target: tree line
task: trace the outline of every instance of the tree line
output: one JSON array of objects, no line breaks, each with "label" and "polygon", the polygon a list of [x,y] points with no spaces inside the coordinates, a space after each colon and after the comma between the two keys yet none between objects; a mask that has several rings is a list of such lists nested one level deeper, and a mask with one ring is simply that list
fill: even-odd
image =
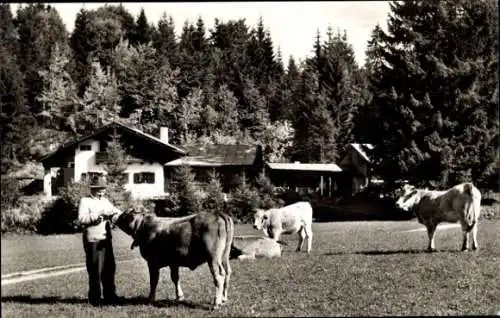
[{"label": "tree line", "polygon": [[73,31],[68,33],[56,9],[46,4],[24,4],[13,14],[9,4],[0,4],[0,74],[2,154],[2,175],[18,163],[35,160],[72,138],[84,135],[116,118],[156,136],[161,126],[169,127],[172,144],[185,145],[196,142],[260,144],[264,147],[266,161],[337,162],[350,142],[374,143],[375,172],[387,180],[408,179],[416,183],[443,186],[469,179],[476,180],[484,187],[498,187],[498,5],[490,0],[437,1],[391,2],[386,31],[376,25],[368,45],[365,66],[358,65],[346,32],[331,27],[315,34],[311,54],[300,61],[290,57],[286,66],[262,18],[252,27],[244,19],[224,21],[215,18],[213,28],[207,29],[201,16],[195,23],[185,21],[178,38],[173,17],[165,13],[156,24],[150,23],[143,9],[136,18],[121,5],[106,5],[93,10],[81,9],[76,17]]}]

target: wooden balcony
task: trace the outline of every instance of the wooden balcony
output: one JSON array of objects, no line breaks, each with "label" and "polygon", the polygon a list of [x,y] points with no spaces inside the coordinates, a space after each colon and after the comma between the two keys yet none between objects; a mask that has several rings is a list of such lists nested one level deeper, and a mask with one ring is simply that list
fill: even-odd
[{"label": "wooden balcony", "polygon": [[[96,152],[95,156],[95,160],[96,164],[107,164],[109,159],[109,155],[108,152]],[[145,162],[142,160],[137,158],[129,157],[127,161],[127,163],[140,163]]]},{"label": "wooden balcony", "polygon": [[98,164],[106,164],[108,160],[109,157],[107,152],[96,152],[95,157],[95,163]]}]

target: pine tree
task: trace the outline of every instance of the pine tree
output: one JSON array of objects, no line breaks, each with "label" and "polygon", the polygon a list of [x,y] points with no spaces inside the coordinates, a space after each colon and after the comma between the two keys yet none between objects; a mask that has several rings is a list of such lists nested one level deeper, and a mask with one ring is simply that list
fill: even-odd
[{"label": "pine tree", "polygon": [[144,45],[140,44],[136,47],[128,46],[126,40],[120,43],[115,50],[114,62],[113,62],[120,89],[121,101],[122,106],[120,115],[126,118],[136,110],[145,106],[149,101],[152,86],[156,75],[163,66],[156,60],[156,52],[152,44],[148,44]]},{"label": "pine tree", "polygon": [[251,137],[255,140],[260,140],[265,130],[266,125],[270,123],[269,114],[267,110],[265,98],[260,93],[253,81],[246,79],[243,84],[243,94],[239,112],[240,116],[240,127],[249,131]]},{"label": "pine tree", "polygon": [[286,120],[294,121],[294,114],[296,113],[298,96],[296,96],[297,91],[300,80],[300,72],[293,57],[294,56],[290,56],[288,62],[286,74],[284,75],[280,99],[280,118]]},{"label": "pine tree", "polygon": [[238,100],[225,84],[219,87],[217,92],[215,101],[214,108],[219,115],[219,120],[216,127],[224,134],[229,135],[235,134],[239,127],[238,123],[239,121],[238,104]]},{"label": "pine tree", "polygon": [[134,126],[149,134],[158,135],[161,126],[166,126],[173,130],[171,139],[173,143],[180,143],[181,131],[179,127],[179,122],[175,119],[178,115],[179,101],[177,90],[179,70],[172,70],[167,62],[151,74],[152,78],[149,87],[145,87],[141,101],[141,107],[139,107],[130,115],[129,120]]},{"label": "pine tree", "polygon": [[67,125],[70,121],[70,116],[74,115],[78,109],[78,100],[76,87],[73,82],[68,71],[68,65],[70,60],[69,47],[56,45],[51,56],[49,67],[47,71],[44,70],[39,72],[43,83],[43,90],[37,99],[42,105],[43,109],[39,116],[43,116],[44,126],[50,128],[61,130],[74,128]]},{"label": "pine tree", "polygon": [[89,12],[82,8],[77,14],[75,21],[75,26],[70,38],[70,44],[72,49],[75,66],[74,67],[72,76],[77,86],[78,92],[78,96],[83,97],[86,87],[88,86],[91,72],[91,53],[97,49],[97,44],[89,29],[89,25],[90,21]]},{"label": "pine tree", "polygon": [[149,43],[152,39],[152,35],[153,31],[151,26],[149,24],[143,8],[141,8],[141,10],[136,22],[135,28],[131,42],[132,45],[145,44]]},{"label": "pine tree", "polygon": [[89,19],[87,39],[94,47],[92,54],[92,60],[98,59],[104,69],[113,64],[113,51],[121,39],[131,41],[136,30],[136,26],[133,16],[121,5],[117,6],[101,6],[95,10],[89,11]]},{"label": "pine tree", "polygon": [[127,183],[126,176],[127,176],[126,171],[128,164],[128,156],[126,152],[125,147],[121,140],[121,135],[114,129],[111,135],[111,139],[106,150],[108,156],[105,167],[104,167],[107,174],[107,191],[110,196],[110,200],[120,209],[125,209],[130,206],[132,199],[131,193],[124,188],[125,184]]},{"label": "pine tree", "polygon": [[166,59],[172,68],[178,65],[177,58],[177,45],[175,31],[175,25],[172,16],[167,16],[165,12],[158,22],[157,28],[157,32],[153,40],[153,44],[159,58],[159,62],[164,63],[161,59]]},{"label": "pine tree", "polygon": [[[200,121],[200,115],[202,111],[202,90],[195,88],[184,98],[183,98],[177,111],[178,113],[177,119],[184,139],[185,141],[190,132],[196,135],[200,135],[199,129],[201,128]],[[196,134],[195,130],[198,130]]]},{"label": "pine tree", "polygon": [[9,4],[0,4],[0,132],[2,145],[1,149],[2,157],[2,174],[11,167],[12,162],[19,160],[24,161],[24,155],[23,153],[26,149],[27,138],[26,130],[30,130],[32,123],[30,124],[33,118],[30,114],[26,104],[25,94],[24,79],[20,69],[18,58],[19,46],[16,37],[16,32],[12,14]]},{"label": "pine tree", "polygon": [[202,202],[202,206],[204,211],[217,212],[225,212],[225,206],[223,194],[223,189],[220,180],[220,176],[214,169],[209,175],[209,181],[207,185],[206,192],[206,196]]},{"label": "pine tree", "polygon": [[99,62],[95,61],[92,63],[93,71],[91,78],[90,85],[87,89],[81,102],[81,106],[79,110],[76,114],[74,123],[76,133],[81,134],[90,133],[98,128],[118,119],[120,109],[119,104],[120,99],[117,82],[113,75],[103,71]]},{"label": "pine tree", "polygon": [[24,74],[27,102],[33,113],[37,113],[42,110],[42,106],[36,99],[42,90],[42,82],[39,75],[39,71],[48,69],[49,62],[53,48],[57,43],[61,46],[67,43],[67,31],[58,12],[53,8],[40,3],[38,4],[29,4],[26,6],[19,6],[16,16],[15,23],[17,28],[19,48],[19,59],[21,70]]},{"label": "pine tree", "polygon": [[494,75],[487,70],[495,65],[498,55],[498,6],[491,1],[474,1],[465,0],[459,1],[390,3],[392,14],[389,20],[388,33],[376,29],[375,43],[371,43],[371,83],[374,96],[371,113],[384,120],[371,129],[378,134],[372,137],[377,146],[373,154],[379,162],[380,174],[390,179],[406,178],[417,184],[428,184],[432,186],[447,187],[466,180],[477,180],[482,175],[487,163],[495,160],[495,152],[487,150],[498,148],[497,132],[498,128],[498,111],[489,102],[495,90],[491,90]]},{"label": "pine tree", "polygon": [[179,206],[178,215],[186,215],[199,212],[200,211],[201,203],[199,198],[196,193],[197,188],[194,180],[195,176],[190,166],[182,166],[175,169],[175,173],[174,178],[176,185],[175,189],[176,189],[175,193],[178,195],[179,201]]}]

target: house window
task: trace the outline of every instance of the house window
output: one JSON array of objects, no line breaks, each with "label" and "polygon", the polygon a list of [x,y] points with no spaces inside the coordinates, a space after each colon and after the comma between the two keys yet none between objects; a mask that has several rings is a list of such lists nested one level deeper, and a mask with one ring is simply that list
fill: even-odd
[{"label": "house window", "polygon": [[92,149],[91,145],[83,144],[81,145],[80,146],[80,151],[91,151]]},{"label": "house window", "polygon": [[99,143],[99,151],[101,152],[105,152],[107,150],[108,144],[105,140],[100,140]]},{"label": "house window", "polygon": [[86,173],[82,173],[81,176],[81,181],[87,182],[85,181],[91,181],[94,177],[98,176],[102,176],[104,174],[100,172],[88,172]]},{"label": "house window", "polygon": [[139,173],[134,173],[133,178],[134,176],[134,184],[154,184],[155,182],[155,174],[151,172],[141,172]]}]

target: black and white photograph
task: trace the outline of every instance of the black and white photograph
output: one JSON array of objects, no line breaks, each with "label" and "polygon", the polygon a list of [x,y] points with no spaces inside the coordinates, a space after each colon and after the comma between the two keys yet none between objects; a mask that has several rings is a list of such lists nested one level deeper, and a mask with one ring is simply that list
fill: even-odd
[{"label": "black and white photograph", "polygon": [[354,317],[407,316],[500,316],[500,212],[499,3],[493,0],[396,1],[65,2],[57,3],[0,3],[1,265],[1,317]]}]

